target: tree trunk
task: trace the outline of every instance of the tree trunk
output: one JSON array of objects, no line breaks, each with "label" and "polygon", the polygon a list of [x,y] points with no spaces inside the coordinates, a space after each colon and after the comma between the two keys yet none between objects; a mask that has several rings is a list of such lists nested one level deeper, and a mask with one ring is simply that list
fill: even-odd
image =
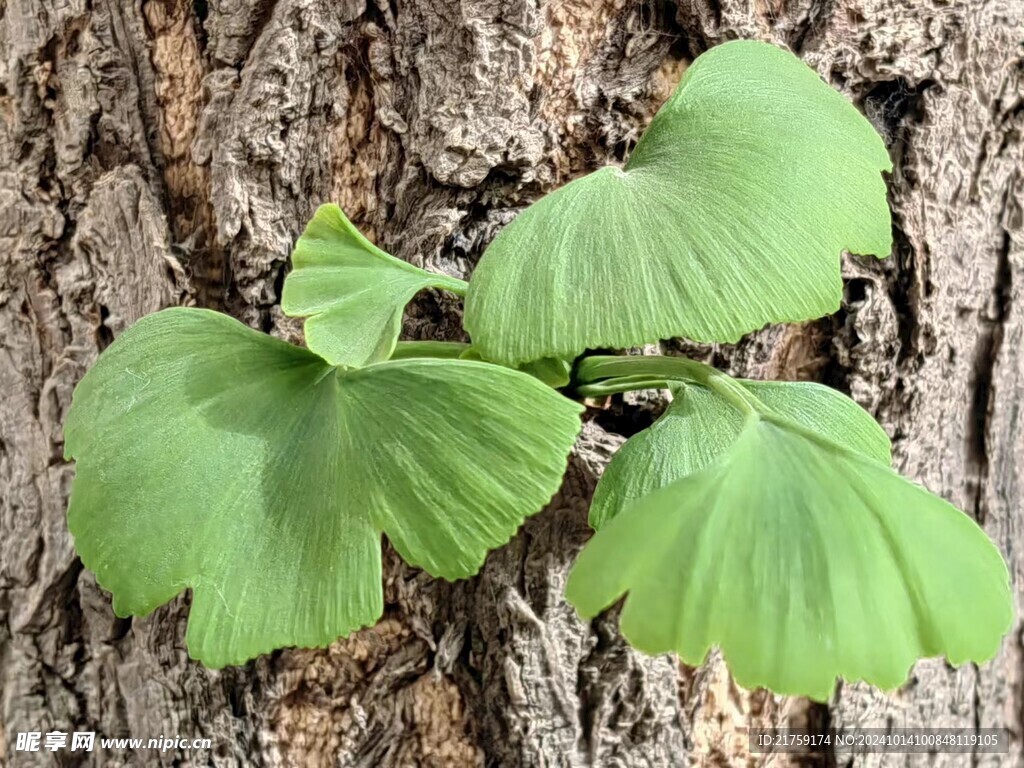
[{"label": "tree trunk", "polygon": [[[65,502],[74,468],[63,461],[61,426],[75,383],[112,338],[145,313],[178,303],[212,307],[293,341],[302,330],[277,307],[291,246],[318,203],[336,200],[371,239],[403,259],[465,277],[498,229],[537,196],[602,164],[621,161],[695,55],[723,40],[748,36],[786,44],[862,107],[886,139],[896,165],[890,184],[897,247],[887,261],[846,260],[847,302],[834,319],[757,333],[741,344],[688,350],[751,377],[821,380],[851,394],[877,417],[894,439],[897,468],[972,514],[1001,546],[1016,581],[1024,568],[1019,467],[1024,466],[1022,323],[1024,159],[1024,5],[1018,0],[620,0],[94,0],[0,0],[0,599],[1,751],[13,766],[54,763],[49,753],[14,752],[17,732],[85,730],[106,736],[211,738],[212,750],[58,752],[58,765],[592,766],[761,765],[741,729],[755,724],[1009,727],[1011,754],[973,756],[982,765],[1021,765],[1024,696],[1020,624],[996,660],[980,669],[922,661],[907,686],[892,695],[847,684],[828,706],[738,689],[715,657],[699,670],[632,652],[617,633],[614,615],[584,624],[561,596],[568,566],[588,536],[585,506],[613,447],[649,422],[658,397],[632,398],[589,420],[560,495],[472,579],[455,585],[430,578],[386,553],[383,621],[323,650],[287,650],[217,673],[188,660],[183,643],[187,597],[136,621],[116,620],[105,594],[76,558],[65,524]],[[458,339],[459,304],[431,293],[412,306],[405,330],[414,338]],[[777,757],[772,764],[912,765],[910,755]],[[928,765],[963,766],[965,755],[937,755]]]}]

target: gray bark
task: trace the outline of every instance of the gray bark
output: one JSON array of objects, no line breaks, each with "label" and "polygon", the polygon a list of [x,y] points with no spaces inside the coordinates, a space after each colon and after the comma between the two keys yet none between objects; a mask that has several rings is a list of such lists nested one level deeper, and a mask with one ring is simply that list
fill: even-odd
[{"label": "gray bark", "polygon": [[[1021,286],[1024,183],[1024,5],[1016,0],[688,0],[676,4],[625,0],[208,0],[5,0],[0,6],[0,745],[11,765],[53,764],[52,757],[12,752],[17,731],[91,730],[107,736],[212,738],[210,751],[62,754],[61,764],[559,766],[762,765],[765,758],[749,755],[741,728],[769,724],[1006,726],[1012,730],[1010,755],[972,757],[980,765],[1022,764],[1022,644],[1019,624],[994,662],[977,670],[923,661],[904,690],[891,694],[845,685],[827,707],[736,688],[717,658],[698,670],[634,653],[617,636],[615,616],[581,623],[561,595],[568,565],[585,540],[587,499],[613,447],[649,420],[656,397],[614,408],[588,424],[560,495],[471,580],[454,585],[431,579],[386,553],[386,614],[381,623],[323,650],[285,650],[239,668],[214,673],[187,659],[183,642],[187,597],[134,622],[114,619],[107,596],[75,557],[63,518],[73,469],[62,460],[61,424],[75,383],[110,340],[141,315],[175,303],[213,307],[293,341],[301,331],[276,306],[290,248],[317,204],[336,200],[371,238],[403,259],[464,277],[499,227],[544,192],[603,163],[621,161],[693,56],[726,38],[753,37],[787,44],[865,110],[885,137],[897,166],[890,183],[898,246],[886,262],[847,261],[848,299],[836,318],[758,333],[740,345],[688,350],[748,377],[819,379],[850,393],[880,420],[894,440],[897,468],[972,513],[1004,550],[1017,583],[1024,567],[1017,469],[1024,464]],[[457,303],[429,294],[413,306],[406,329],[412,337],[459,339]],[[786,763],[962,766],[965,757],[825,756]]]}]

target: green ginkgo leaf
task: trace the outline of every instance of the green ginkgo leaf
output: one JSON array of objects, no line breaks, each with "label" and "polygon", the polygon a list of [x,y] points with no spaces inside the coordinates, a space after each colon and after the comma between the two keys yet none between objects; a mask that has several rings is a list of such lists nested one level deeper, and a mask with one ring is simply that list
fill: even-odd
[{"label": "green ginkgo leaf", "polygon": [[568,184],[523,211],[490,245],[469,281],[464,325],[484,357],[511,365],[543,357],[572,359],[586,349],[630,347],[678,335],[701,341],[731,342],[767,324],[816,318],[838,309],[841,297],[840,252],[886,256],[891,250],[891,223],[882,171],[892,169],[884,144],[865,117],[794,55],[766,43],[741,41],[723,44],[700,56],[688,69],[675,93],[656,115],[623,169],[607,167]]},{"label": "green ginkgo leaf", "polygon": [[385,532],[404,560],[450,580],[475,574],[489,549],[508,541],[525,517],[540,510],[557,488],[579,425],[580,407],[526,375],[494,365],[456,360],[412,359],[385,362],[358,369],[336,369],[308,351],[255,332],[226,316],[204,310],[170,309],[142,319],[114,342],[77,386],[65,426],[66,454],[77,461],[67,520],[83,562],[112,594],[118,615],[143,615],[190,587],[193,594],[187,637],[191,654],[211,667],[237,663],[284,645],[321,646],[377,619],[382,611],[380,533]]},{"label": "green ginkgo leaf", "polygon": [[974,521],[938,497],[900,477],[886,465],[781,418],[749,416],[738,438],[713,463],[636,501],[604,525],[585,548],[570,574],[566,594],[582,615],[590,618],[626,594],[620,629],[632,645],[651,654],[674,651],[689,664],[701,664],[711,646],[720,646],[735,680],[746,687],[764,686],[778,693],[828,699],[838,676],[890,689],[902,684],[916,658],[944,655],[954,664],[991,659],[1013,620],[1008,571],[998,551]]},{"label": "green ginkgo leaf", "polygon": [[[594,494],[589,516],[591,527],[598,529],[630,503],[672,482],[701,470],[730,448],[743,430],[743,416],[716,394],[699,385],[686,384],[678,388],[672,403],[652,426],[634,435],[620,447],[604,472]],[[891,448],[887,435],[874,419],[852,400],[833,389],[811,382],[765,382],[740,380],[739,384],[774,412],[826,438],[888,465],[891,460]]]},{"label": "green ginkgo leaf", "polygon": [[293,268],[285,280],[281,303],[282,310],[289,316],[305,318],[305,339],[308,347],[333,365],[358,366],[387,359],[393,351],[400,332],[403,309],[417,292],[430,287],[445,289],[463,295],[466,284],[458,279],[425,271],[391,256],[370,243],[350,222],[338,206],[329,203],[320,207],[297,242],[292,255]]}]

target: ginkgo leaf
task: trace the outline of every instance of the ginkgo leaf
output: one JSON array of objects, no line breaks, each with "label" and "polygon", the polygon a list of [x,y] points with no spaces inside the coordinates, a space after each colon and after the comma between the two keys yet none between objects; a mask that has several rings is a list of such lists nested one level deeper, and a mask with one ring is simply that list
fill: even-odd
[{"label": "ginkgo leaf", "polygon": [[376,620],[382,612],[380,532],[385,532],[404,560],[450,580],[475,574],[488,550],[508,541],[525,517],[540,510],[557,488],[579,425],[580,407],[526,375],[494,365],[456,360],[414,359],[384,362],[359,369],[335,369],[310,352],[256,332],[226,316],[204,310],[170,309],[142,319],[114,342],[77,386],[65,426],[66,454],[77,461],[67,520],[83,562],[112,594],[118,615],[144,615],[189,587],[194,591],[187,637],[191,655],[214,667],[236,663],[284,645],[320,646]]},{"label": "ginkgo leaf", "polygon": [[297,242],[292,255],[293,268],[285,280],[281,303],[282,310],[289,316],[305,318],[305,339],[308,347],[333,365],[358,366],[389,358],[400,334],[403,309],[417,292],[430,287],[445,289],[461,295],[467,285],[458,279],[425,271],[391,256],[370,243],[350,222],[338,206],[329,203],[320,207]]},{"label": "ginkgo leaf", "polygon": [[713,463],[634,502],[602,527],[585,548],[570,574],[566,594],[584,617],[593,616],[627,594],[619,625],[631,645],[651,654],[675,651],[686,663],[701,664],[711,646],[720,646],[735,680],[746,687],[764,686],[778,693],[828,699],[838,676],[890,689],[902,684],[916,658],[945,655],[952,664],[991,659],[1013,619],[1008,571],[998,551],[975,522],[942,499],[900,477],[886,465],[778,418],[748,417],[738,438]]},{"label": "ginkgo leaf", "polygon": [[699,341],[730,342],[769,323],[805,320],[836,311],[841,300],[840,252],[886,256],[891,250],[891,222],[882,172],[892,168],[885,146],[868,121],[845,99],[792,54],[766,43],[739,40],[710,49],[690,66],[673,96],[658,112],[624,168],[607,167],[572,182],[539,200],[503,229],[485,253],[470,280],[464,325],[484,357],[509,364],[545,357],[572,359],[586,349],[631,347],[679,335]]},{"label": "ginkgo leaf", "polygon": [[[620,447],[603,473],[594,494],[589,516],[591,527],[598,529],[630,503],[665,485],[701,470],[729,448],[739,436],[743,427],[743,416],[716,394],[698,385],[683,385],[677,389],[673,402],[652,426],[634,435]],[[772,411],[832,441],[887,464],[891,461],[891,448],[887,435],[872,417],[852,400],[833,389],[811,382],[767,382],[739,380],[740,384]]]}]

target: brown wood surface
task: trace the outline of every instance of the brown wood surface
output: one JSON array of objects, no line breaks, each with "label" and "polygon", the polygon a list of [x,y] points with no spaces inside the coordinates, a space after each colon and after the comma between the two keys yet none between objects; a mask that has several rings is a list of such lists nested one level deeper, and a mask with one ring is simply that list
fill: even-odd
[{"label": "brown wood surface", "polygon": [[[738,346],[690,350],[748,376],[821,380],[848,392],[876,416],[894,439],[897,467],[974,515],[1001,547],[1018,582],[1024,562],[1019,468],[1024,467],[1022,324],[1024,159],[1024,1],[1008,0],[461,0],[0,0],[0,763],[55,765],[53,756],[12,752],[17,731],[93,730],[105,736],[212,738],[211,751],[62,753],[63,765],[588,766],[762,765],[739,728],[768,724],[1008,726],[1013,736],[1010,755],[775,758],[771,765],[1021,765],[1024,700],[1020,625],[992,664],[953,671],[937,661],[920,663],[906,688],[888,695],[857,685],[844,686],[827,706],[737,689],[717,659],[697,670],[633,653],[617,635],[614,617],[582,624],[561,596],[568,565],[585,540],[587,497],[615,445],[648,422],[658,397],[633,398],[587,425],[561,494],[470,581],[448,585],[386,557],[386,615],[380,624],[320,651],[286,650],[240,668],[213,673],[188,660],[182,643],[188,601],[182,597],[144,620],[120,621],[73,551],[63,517],[73,469],[63,461],[61,425],[75,383],[109,341],[140,316],[169,305],[191,304],[225,310],[254,326],[295,341],[300,330],[277,305],[290,247],[318,203],[336,200],[371,238],[402,259],[464,277],[497,230],[537,196],[604,163],[621,161],[694,56],[720,41],[747,36],[786,44],[859,105],[884,135],[897,166],[890,184],[897,239],[887,262],[846,261],[847,302],[835,319],[761,332]],[[459,339],[457,303],[431,294],[416,301],[406,327],[411,337]]]}]

